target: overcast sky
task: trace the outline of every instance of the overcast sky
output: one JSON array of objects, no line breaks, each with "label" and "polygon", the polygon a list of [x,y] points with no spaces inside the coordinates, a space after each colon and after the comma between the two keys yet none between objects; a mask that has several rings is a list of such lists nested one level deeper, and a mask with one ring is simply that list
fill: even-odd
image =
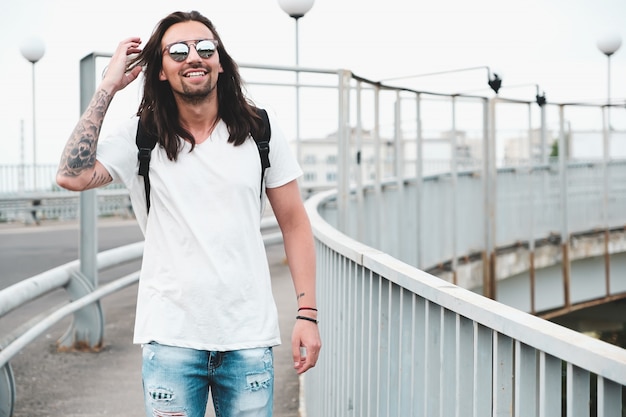
[{"label": "overcast sky", "polygon": [[[485,65],[502,74],[504,85],[538,84],[552,103],[582,100],[601,102],[607,95],[607,58],[596,48],[597,39],[615,33],[626,42],[626,0],[527,0],[523,2],[507,0],[316,0],[312,9],[300,22],[300,65],[307,67],[335,69],[346,68],[361,76],[375,80]],[[24,136],[25,163],[32,162],[32,142],[31,65],[20,53],[20,44],[31,35],[41,36],[46,45],[45,56],[36,64],[37,162],[55,163],[79,115],[79,60],[91,52],[112,52],[121,39],[135,34],[147,40],[157,21],[172,11],[197,9],[213,20],[228,50],[238,62],[283,65],[294,65],[294,21],[281,10],[276,0],[230,0],[226,1],[152,0],[90,2],[74,0],[4,0],[0,17],[0,43],[4,50],[0,67],[1,92],[0,97],[0,163],[19,162],[20,140]],[[472,71],[443,77],[431,77],[415,80],[411,87],[432,91],[445,88],[445,83],[461,80],[468,91],[485,88],[485,73]],[[612,98],[626,98],[626,44],[612,58]],[[528,99],[534,97],[534,89],[503,89],[500,95]]]}]

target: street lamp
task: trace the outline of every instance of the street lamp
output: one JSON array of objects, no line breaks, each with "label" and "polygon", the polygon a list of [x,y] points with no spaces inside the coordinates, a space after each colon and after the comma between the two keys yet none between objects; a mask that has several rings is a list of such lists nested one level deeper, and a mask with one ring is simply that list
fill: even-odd
[{"label": "street lamp", "polygon": [[607,113],[607,124],[610,130],[611,129],[610,118],[611,90],[611,56],[621,47],[622,41],[620,36],[616,34],[611,34],[602,38],[597,41],[597,46],[601,52],[607,56],[607,106],[608,104]]},{"label": "street lamp", "polygon": [[34,191],[37,187],[36,174],[37,157],[36,156],[36,135],[35,86],[35,65],[43,56],[45,52],[45,45],[42,39],[38,37],[32,37],[25,40],[20,47],[20,50],[24,58],[25,58],[32,63],[32,125],[33,130],[32,134],[33,138],[33,179]]},{"label": "street lamp", "polygon": [[298,20],[303,17],[313,6],[315,0],[278,0],[279,5],[285,13],[286,13],[295,20],[295,54],[296,76],[296,154],[298,162],[301,162],[300,129],[300,102],[299,79],[299,35]]}]

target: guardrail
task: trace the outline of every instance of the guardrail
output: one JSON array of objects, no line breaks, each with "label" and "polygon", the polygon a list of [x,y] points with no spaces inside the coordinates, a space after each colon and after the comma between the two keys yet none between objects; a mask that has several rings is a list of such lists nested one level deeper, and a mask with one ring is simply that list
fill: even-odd
[{"label": "guardrail", "polygon": [[[35,317],[17,328],[10,334],[0,337],[0,416],[11,417],[16,399],[15,381],[9,361],[26,346],[51,327],[70,314],[74,314],[73,327],[57,341],[60,349],[70,348],[77,343],[72,333],[79,332],[84,342],[78,341],[82,348],[97,347],[103,337],[104,329],[104,316],[100,306],[99,300],[137,282],[139,278],[139,272],[132,273],[98,288],[93,288],[89,280],[81,274],[79,261],[76,260],[19,282],[0,291],[0,319],[19,307],[55,290],[64,289],[67,293],[71,302]],[[143,241],[120,247],[99,253],[96,260],[98,271],[103,271],[141,258],[143,254]],[[267,217],[262,220],[261,228],[265,245],[270,245],[282,242],[282,234],[277,229],[277,223],[275,217]]]},{"label": "guardrail", "polygon": [[[71,303],[61,307],[53,313],[35,317],[9,335],[4,335],[0,343],[0,412],[2,416],[12,416],[15,399],[15,383],[9,361],[23,348],[46,330],[69,314],[75,313],[75,320],[86,339],[93,341],[102,339],[104,324],[104,317],[98,301],[103,297],[134,283],[138,280],[139,274],[134,273],[95,290],[79,271],[79,261],[77,260],[29,278],[0,291],[0,318],[16,308],[54,290],[65,289],[70,297]],[[114,249],[98,254],[97,259],[98,270],[105,270],[141,258],[143,251],[143,242]],[[62,337],[58,342],[61,347],[73,342],[72,338]]]},{"label": "guardrail", "polygon": [[[80,204],[80,193],[64,191],[50,191],[46,192],[38,191],[34,192],[8,193],[0,194],[0,221],[7,222],[22,222],[26,224],[37,223],[44,220],[64,220],[75,219],[79,216]],[[133,217],[128,191],[122,188],[107,188],[97,190],[97,216],[110,216]]]},{"label": "guardrail", "polygon": [[[61,190],[59,191],[7,193],[0,193],[0,222],[18,222],[26,224],[38,223],[47,220],[71,220],[79,217],[80,205],[80,193]],[[97,189],[97,217],[116,216],[127,218],[135,217],[129,198],[128,190],[124,188],[110,188]],[[321,190],[330,189],[331,185],[311,185],[301,187],[301,194],[304,199]]]},{"label": "guardrail", "polygon": [[319,320],[324,349],[319,365],[304,376],[304,414],[310,416],[398,416],[528,416],[551,417],[565,415],[569,417],[589,417],[591,408],[598,417],[621,417],[624,409],[622,393],[626,385],[626,350],[570,330],[507,306],[451,284],[348,237],[334,228],[320,215],[325,205],[336,206],[337,192],[326,192],[313,197],[306,204],[314,230],[317,251]]}]

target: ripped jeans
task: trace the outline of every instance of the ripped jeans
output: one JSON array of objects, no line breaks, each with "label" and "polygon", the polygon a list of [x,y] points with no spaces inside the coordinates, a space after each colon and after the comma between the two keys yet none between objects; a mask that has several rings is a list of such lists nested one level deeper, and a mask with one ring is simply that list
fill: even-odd
[{"label": "ripped jeans", "polygon": [[274,373],[272,348],[261,348],[224,352],[204,351],[163,345],[152,342],[143,346],[143,358],[142,373],[146,413],[147,417],[204,417],[210,390],[216,417],[271,417],[273,412],[273,391]]}]

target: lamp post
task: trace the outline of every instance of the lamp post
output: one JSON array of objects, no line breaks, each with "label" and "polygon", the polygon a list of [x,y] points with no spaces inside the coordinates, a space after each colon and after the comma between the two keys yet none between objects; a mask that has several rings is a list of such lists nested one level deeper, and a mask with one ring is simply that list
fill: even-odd
[{"label": "lamp post", "polygon": [[283,11],[295,20],[295,54],[296,76],[296,156],[299,163],[301,162],[300,124],[300,102],[299,79],[299,33],[298,20],[304,16],[313,6],[315,0],[278,0],[279,5]]},{"label": "lamp post", "polygon": [[32,131],[33,141],[33,187],[35,191],[37,187],[36,172],[37,159],[36,152],[36,120],[35,87],[35,65],[43,56],[45,52],[45,45],[42,39],[36,37],[32,37],[25,40],[20,47],[20,50],[24,58],[25,58],[32,63],[32,125],[33,133]]},{"label": "lamp post", "polygon": [[610,115],[611,93],[611,56],[621,47],[622,41],[620,36],[616,34],[612,34],[606,36],[602,38],[597,41],[597,46],[601,52],[607,56],[607,126],[611,129]]}]

